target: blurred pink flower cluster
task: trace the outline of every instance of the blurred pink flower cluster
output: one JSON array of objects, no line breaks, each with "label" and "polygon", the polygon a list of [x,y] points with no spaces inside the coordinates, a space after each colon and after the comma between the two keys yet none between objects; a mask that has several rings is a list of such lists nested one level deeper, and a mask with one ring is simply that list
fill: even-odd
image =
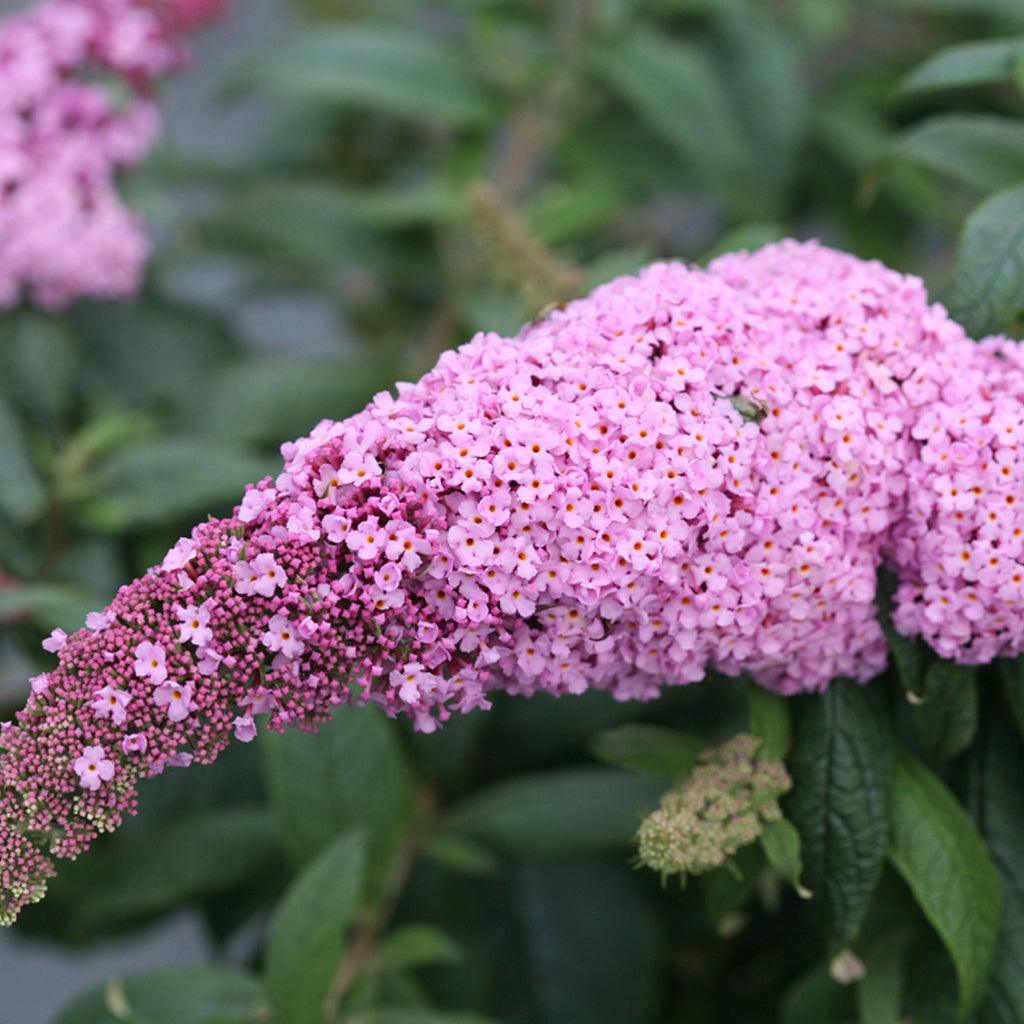
[{"label": "blurred pink flower cluster", "polygon": [[959,661],[983,661],[1024,650],[1024,466],[1024,362],[1013,344],[996,338],[977,345],[926,296],[921,281],[812,243],[784,242],[756,253],[722,256],[706,272],[667,262],[614,282],[528,326],[514,340],[487,333],[445,356],[421,381],[378,395],[364,412],[283,447],[284,472],[251,488],[230,518],[203,523],[71,638],[57,630],[43,645],[59,657],[59,667],[34,679],[26,707],[0,736],[0,921],[41,895],[54,858],[75,856],[135,808],[137,782],[172,765],[212,761],[231,739],[252,740],[262,713],[270,728],[314,728],[340,703],[373,703],[429,732],[455,712],[488,707],[490,692],[574,694],[598,687],[623,700],[654,698],[663,685],[699,681],[708,670],[748,675],[781,694],[821,690],[836,676],[868,680],[886,666],[886,648],[875,610],[876,574],[884,563],[897,573],[896,626]]},{"label": "blurred pink flower cluster", "polygon": [[117,192],[117,174],[143,160],[159,133],[159,115],[151,95],[157,78],[179,67],[187,57],[187,34],[222,11],[226,0],[45,0],[29,10],[0,19],[0,310],[24,299],[51,310],[82,296],[113,298],[130,296],[137,290],[150,245],[140,219],[125,206]]}]

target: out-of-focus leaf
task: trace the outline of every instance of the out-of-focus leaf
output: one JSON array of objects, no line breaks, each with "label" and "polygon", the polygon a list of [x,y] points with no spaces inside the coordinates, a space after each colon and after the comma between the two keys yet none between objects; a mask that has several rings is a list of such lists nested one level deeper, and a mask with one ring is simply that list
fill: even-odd
[{"label": "out-of-focus leaf", "polygon": [[79,363],[77,347],[73,336],[63,321],[30,310],[10,317],[0,323],[0,381],[10,401],[36,419],[52,427],[67,413],[75,395]]},{"label": "out-of-focus leaf", "polygon": [[979,1024],[1015,1024],[1024,1018],[1024,878],[1020,869],[1024,860],[1024,789],[1021,785],[1020,772],[1024,757],[1024,740],[1018,730],[1002,715],[993,715],[971,756],[972,777],[969,789],[973,802],[972,811],[990,851],[1001,879],[1004,898],[1001,928],[988,990],[978,1016]]},{"label": "out-of-focus leaf", "polygon": [[40,514],[46,499],[46,494],[38,472],[31,458],[26,438],[21,425],[3,394],[0,392],[0,480],[4,481],[0,489],[0,512],[8,516],[17,523],[27,523]]},{"label": "out-of-focus leaf", "polygon": [[1014,659],[999,659],[997,663],[998,669],[1003,682],[1004,692],[1013,717],[1022,736],[1024,736],[1024,654]]},{"label": "out-of-focus leaf", "polygon": [[144,442],[118,453],[105,462],[89,481],[92,494],[81,506],[80,517],[99,529],[112,531],[167,522],[216,510],[228,509],[241,500],[246,483],[257,481],[280,466],[280,459],[257,457],[226,444],[199,437],[180,437]]},{"label": "out-of-focus leaf", "polygon": [[919,698],[923,690],[928,651],[919,638],[908,638],[897,632],[892,622],[892,594],[896,585],[895,578],[883,573],[877,597],[879,620],[885,634],[894,666],[902,688],[913,699]]},{"label": "out-of-focus leaf", "polygon": [[634,877],[617,866],[595,861],[559,861],[546,863],[530,862],[515,867],[510,881],[512,908],[524,958],[520,963],[510,958],[506,988],[518,987],[519,991],[509,997],[516,1009],[507,1016],[537,1024],[651,1024],[657,990],[659,927]]},{"label": "out-of-focus leaf", "polygon": [[654,132],[670,145],[695,172],[706,186],[716,191],[736,212],[757,215],[763,196],[754,185],[750,153],[743,130],[731,107],[723,81],[703,50],[641,28],[615,43],[605,43],[592,52],[592,62],[598,74]]},{"label": "out-of-focus leaf", "polygon": [[113,390],[131,403],[160,402],[175,406],[199,383],[227,364],[237,350],[224,321],[209,313],[193,307],[162,302],[145,301],[130,305],[104,304],[84,307],[76,315],[84,349],[90,354],[85,369],[97,391]]},{"label": "out-of-focus leaf", "polygon": [[351,24],[343,26],[316,26],[265,60],[250,77],[258,84],[279,95],[295,100],[326,102],[393,114],[398,116],[457,124],[474,124],[486,119],[490,106],[487,95],[468,70],[464,55],[427,33],[390,25],[386,28]]},{"label": "out-of-focus leaf", "polygon": [[781,1014],[781,1024],[848,1024],[855,1019],[856,1011],[853,988],[839,984],[830,977],[827,965],[820,965],[812,968],[800,976],[789,986],[782,1001]]},{"label": "out-of-focus leaf", "polygon": [[977,667],[963,666],[944,660],[936,660],[927,668],[919,701],[914,702],[912,710],[918,735],[925,748],[938,759],[950,759],[965,750],[972,742],[978,726],[978,700]]},{"label": "out-of-focus leaf", "polygon": [[731,933],[743,920],[741,913],[754,897],[760,878],[764,871],[767,857],[760,843],[753,843],[739,849],[730,862],[699,877],[705,912],[711,924],[720,935]]},{"label": "out-of-focus leaf", "polygon": [[84,876],[74,908],[72,924],[81,932],[173,909],[188,901],[242,885],[275,864],[280,856],[276,831],[271,817],[263,808],[239,806],[194,813],[155,828],[136,831],[109,848],[104,855],[83,863]]},{"label": "out-of-focus leaf", "polygon": [[379,944],[378,957],[381,967],[387,970],[408,969],[427,965],[459,963],[463,958],[465,950],[445,932],[433,925],[417,923],[406,923],[395,929]]},{"label": "out-of-focus leaf", "polygon": [[934,934],[928,932],[918,936],[911,946],[906,959],[906,982],[905,1005],[911,1021],[932,1024],[961,1024],[962,1018],[958,1008],[957,977],[948,953]]},{"label": "out-of-focus leaf", "polygon": [[447,828],[470,835],[511,854],[544,856],[619,849],[627,845],[645,815],[654,808],[665,785],[662,780],[601,768],[567,768],[518,778],[486,788],[453,807],[443,821]]},{"label": "out-of-focus leaf", "polygon": [[346,933],[359,907],[366,865],[366,843],[357,831],[341,836],[323,850],[286,892],[271,921],[266,951],[266,985],[276,1024],[313,1024],[323,1019],[322,1005],[343,951]]},{"label": "out-of-focus leaf", "polygon": [[306,863],[338,835],[358,827],[365,835],[369,857],[368,870],[372,886],[380,885],[388,872],[393,854],[411,825],[414,808],[412,779],[392,724],[378,708],[339,707],[331,721],[322,725],[314,735],[295,731],[268,734],[261,739],[261,752],[271,805],[280,827],[283,844],[295,864]]},{"label": "out-of-focus leaf", "polygon": [[866,973],[864,978],[857,984],[856,993],[859,1024],[893,1024],[900,1020],[902,1010],[906,952],[910,936],[909,930],[904,929],[887,935],[871,944],[864,954],[863,961]]},{"label": "out-of-focus leaf", "polygon": [[785,806],[787,814],[801,834],[805,884],[813,893],[812,909],[817,913],[830,937],[840,945],[848,945],[858,934],[885,860],[893,766],[893,742],[888,722],[864,688],[848,680],[836,680],[825,693],[804,699],[800,704],[794,751],[787,761],[795,786]]},{"label": "out-of-focus leaf", "polygon": [[210,382],[196,411],[195,423],[198,429],[217,437],[240,441],[277,443],[309,431],[323,418],[342,419],[358,411],[379,391],[391,386],[394,381],[394,358],[387,353],[348,359],[312,360],[269,358],[240,363]]},{"label": "out-of-focus leaf", "polygon": [[976,1010],[986,991],[1000,926],[1001,896],[999,879],[988,850],[962,806],[937,777],[905,751],[897,759],[891,809],[889,858],[910,888],[925,915],[943,941],[955,964],[959,987],[960,1017],[965,1018]]},{"label": "out-of-focus leaf", "polygon": [[440,830],[433,833],[423,851],[425,855],[454,873],[475,876],[493,875],[498,869],[499,861],[490,849],[476,841],[455,833]]},{"label": "out-of-focus leaf", "polygon": [[696,763],[699,754],[706,744],[700,738],[665,727],[638,723],[627,723],[598,733],[588,743],[589,751],[599,760],[618,768],[674,779],[687,775]]},{"label": "out-of-focus leaf", "polygon": [[266,1019],[267,1003],[261,982],[255,976],[225,968],[199,966],[164,970],[109,981],[106,986],[77,999],[59,1014],[54,1024],[257,1024]]},{"label": "out-of-focus leaf", "polygon": [[786,236],[787,232],[783,225],[775,223],[755,223],[741,224],[728,230],[701,258],[700,262],[706,264],[717,256],[742,250],[753,251],[761,248]]},{"label": "out-of-focus leaf", "polygon": [[96,602],[92,597],[72,587],[59,584],[38,583],[11,587],[0,591],[0,622],[25,615],[30,617],[40,625],[52,629],[55,625],[71,632],[81,627],[88,612],[94,610]]},{"label": "out-of-focus leaf", "polygon": [[1024,54],[1024,38],[1006,38],[962,43],[941,50],[909,73],[900,83],[898,91],[899,96],[915,95],[937,90],[950,89],[998,83],[1010,79]]},{"label": "out-of-focus leaf", "polygon": [[961,323],[972,336],[978,337],[1003,330],[1024,307],[1024,184],[994,194],[973,211],[965,224],[958,249],[956,271],[947,304],[953,317]]},{"label": "out-of-focus leaf", "polygon": [[456,1011],[415,1008],[402,1008],[398,1009],[386,1009],[371,1011],[367,1014],[349,1017],[351,1024],[500,1024],[492,1018],[485,1017],[475,1014]]},{"label": "out-of-focus leaf", "polygon": [[773,760],[780,760],[785,757],[790,748],[792,740],[792,730],[789,705],[786,699],[752,682],[747,684],[748,709],[750,722],[750,732],[762,741],[757,753],[758,759]]},{"label": "out-of-focus leaf", "polygon": [[912,127],[897,140],[891,152],[891,159],[912,161],[984,191],[999,189],[1024,179],[1024,122],[1014,118],[977,114],[942,114],[931,117]]},{"label": "out-of-focus leaf", "polygon": [[800,73],[800,56],[794,35],[782,29],[777,21],[749,8],[715,19],[714,30],[720,53],[723,80],[731,94],[736,117],[757,157],[760,187],[766,195],[766,213],[778,215],[786,203],[790,182],[796,167],[798,147],[806,121],[806,101]]}]

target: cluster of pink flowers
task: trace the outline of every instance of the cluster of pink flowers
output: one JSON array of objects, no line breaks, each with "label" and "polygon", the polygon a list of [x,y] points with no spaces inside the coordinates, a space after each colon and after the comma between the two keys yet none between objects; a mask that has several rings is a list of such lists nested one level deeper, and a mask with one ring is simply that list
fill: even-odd
[{"label": "cluster of pink flowers", "polygon": [[0,20],[0,309],[15,305],[24,295],[44,308],[58,308],[78,296],[123,297],[136,292],[149,247],[140,219],[124,206],[118,194],[116,176],[123,169],[137,164],[149,151],[159,131],[159,116],[150,94],[157,78],[178,67],[187,57],[187,33],[220,13],[226,0],[44,0],[35,7]]},{"label": "cluster of pink flowers", "polygon": [[446,355],[422,381],[378,395],[364,412],[343,422],[324,421],[307,438],[283,446],[284,472],[251,487],[231,518],[204,522],[72,638],[56,632],[46,643],[60,665],[34,680],[26,707],[0,737],[0,921],[41,895],[54,858],[74,856],[135,808],[137,782],[172,765],[211,761],[231,739],[252,740],[262,713],[271,729],[316,727],[340,703],[371,702],[430,731],[454,712],[487,707],[489,692],[575,694],[596,686],[621,699],[652,699],[663,685],[699,681],[709,669],[749,675],[782,694],[819,690],[837,675],[867,680],[884,668],[887,650],[875,613],[876,574],[883,561],[898,574],[896,625],[961,662],[1024,650],[1022,511],[1017,439],[1024,430],[1024,364],[1008,341],[974,343],[926,296],[921,281],[819,246],[790,242],[717,260],[707,272],[665,263],[616,281],[526,327],[515,340],[487,334]]}]

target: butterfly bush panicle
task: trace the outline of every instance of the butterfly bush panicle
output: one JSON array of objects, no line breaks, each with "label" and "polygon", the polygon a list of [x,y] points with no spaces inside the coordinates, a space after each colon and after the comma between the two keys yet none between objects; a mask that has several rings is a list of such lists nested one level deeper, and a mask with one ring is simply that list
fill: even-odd
[{"label": "butterfly bush panicle", "polygon": [[781,761],[758,760],[757,753],[762,741],[750,734],[740,734],[721,746],[702,752],[699,763],[685,782],[663,796],[659,809],[644,819],[637,836],[638,862],[657,871],[664,877],[673,874],[700,874],[721,866],[741,848],[757,840],[765,823],[777,820],[782,816],[777,799],[791,788],[791,781]]},{"label": "butterfly bush panicle", "polygon": [[31,9],[0,18],[0,309],[13,306],[24,296],[44,308],[55,309],[80,296],[121,298],[135,293],[150,246],[140,219],[122,203],[115,184],[119,172],[142,161],[159,134],[159,114],[151,96],[156,79],[178,68],[188,57],[186,34],[222,12],[224,0],[44,0]]},{"label": "butterfly bush panicle", "polygon": [[899,578],[894,623],[959,661],[980,661],[1024,650],[1020,435],[1024,371],[1017,348],[996,338],[977,345],[928,298],[920,281],[811,243],[784,242],[755,253],[722,257],[706,272],[667,262],[613,282],[507,338],[485,333],[443,358],[422,380],[378,395],[364,412],[342,422],[324,421],[306,438],[283,446],[284,471],[250,488],[231,517],[202,524],[75,635],[54,634],[46,643],[59,665],[35,680],[26,706],[0,737],[0,912],[9,918],[39,894],[56,858],[73,857],[135,810],[137,782],[170,766],[213,760],[233,736],[249,742],[259,726],[314,728],[342,703],[373,703],[429,732],[455,713],[488,707],[490,692],[576,694],[597,687],[622,700],[654,698],[661,686],[744,672],[782,695],[820,690],[839,675],[867,681],[885,666],[886,648],[874,607],[877,569],[885,561]]}]

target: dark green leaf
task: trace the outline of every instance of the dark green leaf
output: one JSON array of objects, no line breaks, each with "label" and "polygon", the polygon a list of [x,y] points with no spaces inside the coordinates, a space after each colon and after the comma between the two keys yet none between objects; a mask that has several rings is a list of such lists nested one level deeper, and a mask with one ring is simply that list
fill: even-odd
[{"label": "dark green leaf", "polygon": [[1004,692],[1013,717],[1021,734],[1024,735],[1024,654],[1014,659],[999,659],[997,663],[999,672],[1002,679]]},{"label": "dark green leaf", "polygon": [[919,699],[913,702],[913,716],[918,735],[925,748],[938,759],[950,759],[965,750],[973,740],[978,724],[978,702],[977,667],[963,666],[944,660],[936,660],[928,667]]},{"label": "dark green leaf", "polygon": [[904,133],[893,149],[892,158],[915,162],[984,191],[999,189],[1024,179],[1024,122],[1014,118],[977,114],[942,114],[927,119]]},{"label": "dark green leaf", "polygon": [[831,939],[844,947],[856,938],[884,863],[893,766],[893,741],[887,720],[864,688],[848,680],[838,680],[823,694],[806,698],[801,704],[794,750],[788,762],[795,785],[786,809],[801,835],[805,885],[813,891],[813,906]]},{"label": "dark green leaf", "polygon": [[226,444],[197,438],[170,438],[141,443],[114,455],[103,464],[88,483],[94,494],[81,507],[81,516],[100,530],[114,531],[166,522],[215,510],[227,511],[241,500],[246,483],[258,480],[279,467],[280,459],[259,458]]},{"label": "dark green leaf", "polygon": [[979,337],[1004,330],[1024,306],[1024,184],[995,193],[973,211],[966,221],[958,248],[956,271],[947,304],[953,317],[959,321],[972,336]]},{"label": "dark green leaf", "polygon": [[706,744],[700,738],[665,727],[638,723],[627,723],[598,733],[588,743],[589,751],[599,760],[618,768],[675,779],[688,774],[692,769],[700,752]]},{"label": "dark green leaf", "polygon": [[358,827],[366,836],[371,884],[379,885],[388,871],[393,854],[410,827],[414,811],[413,783],[393,725],[378,708],[339,707],[331,721],[322,725],[314,735],[293,731],[261,737],[261,752],[270,800],[286,850],[296,864],[307,863],[338,835]]},{"label": "dark green leaf", "polygon": [[9,319],[0,326],[0,379],[10,400],[34,418],[52,427],[68,412],[75,395],[78,372],[78,352],[74,338],[64,322],[53,317],[26,311]]},{"label": "dark green leaf", "polygon": [[904,96],[932,91],[998,83],[1010,79],[1024,53],[1024,39],[1020,38],[1001,39],[961,43],[939,51],[905,77],[899,85],[899,95]]},{"label": "dark green leaf", "polygon": [[965,1019],[976,1009],[984,994],[994,956],[1000,920],[1001,898],[999,879],[988,851],[966,812],[939,779],[905,751],[897,759],[891,811],[889,858],[910,888],[925,915],[943,941],[954,962],[959,983],[960,1016]]},{"label": "dark green leaf", "polygon": [[263,62],[252,78],[277,94],[293,100],[326,102],[384,112],[400,116],[459,124],[476,123],[487,117],[489,102],[479,83],[473,78],[460,54],[426,32],[392,26],[349,25],[336,27],[316,26]]},{"label": "dark green leaf", "polygon": [[791,747],[791,725],[789,705],[786,699],[753,683],[748,683],[747,688],[748,709],[750,721],[750,732],[763,741],[758,751],[758,759],[779,760],[785,757]]},{"label": "dark green leaf", "polygon": [[664,787],[663,781],[604,768],[579,769],[569,768],[520,777],[485,789],[452,808],[444,820],[446,827],[487,842],[505,853],[532,855],[556,855],[623,848],[628,844],[645,815],[655,807]]},{"label": "dark green leaf", "polygon": [[725,937],[731,935],[746,923],[747,919],[741,913],[754,897],[766,864],[766,855],[760,843],[753,843],[740,849],[728,863],[701,876],[699,882],[701,887],[706,915],[717,933]]},{"label": "dark green leaf", "polygon": [[257,1024],[266,1019],[267,1005],[261,982],[251,975],[230,969],[199,966],[158,971],[110,981],[105,987],[78,998],[58,1016],[54,1024]]},{"label": "dark green leaf", "polygon": [[28,444],[21,425],[4,396],[0,392],[0,478],[3,482],[0,492],[0,512],[19,523],[26,523],[37,517],[41,512],[46,499],[46,494],[38,472],[30,456]]},{"label": "dark green leaf", "polygon": [[855,1017],[854,991],[851,986],[840,985],[831,978],[826,965],[819,965],[812,968],[797,978],[788,988],[782,1001],[781,1014],[781,1024],[849,1024]]},{"label": "dark green leaf", "polygon": [[346,933],[359,907],[366,864],[366,845],[359,833],[349,833],[340,837],[322,851],[286,892],[271,921],[266,951],[266,985],[276,1024],[315,1024],[322,1020],[322,1005],[343,952]]},{"label": "dark green leaf", "polygon": [[872,943],[864,953],[863,961],[866,972],[865,977],[858,983],[856,992],[859,1024],[894,1024],[900,1020],[902,1010],[906,952],[909,939],[909,931],[905,929],[887,935]]},{"label": "dark green leaf", "polygon": [[975,751],[972,765],[975,775],[970,788],[977,804],[972,808],[991,853],[1003,885],[1004,903],[1000,934],[988,991],[979,1014],[979,1024],[1015,1024],[1024,1019],[1024,877],[1020,868],[1024,860],[1024,788],[1021,784],[1021,767],[1024,762],[1024,739],[1007,717],[1000,714],[993,716]]}]

